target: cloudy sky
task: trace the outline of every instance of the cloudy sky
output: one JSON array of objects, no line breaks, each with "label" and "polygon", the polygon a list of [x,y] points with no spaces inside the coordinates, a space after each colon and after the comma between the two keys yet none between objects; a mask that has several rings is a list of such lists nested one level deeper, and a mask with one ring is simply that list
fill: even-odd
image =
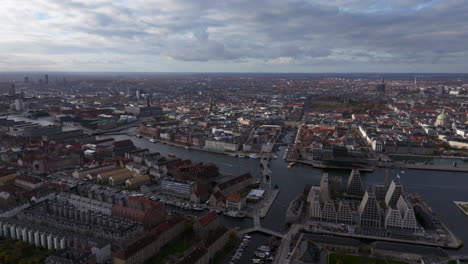
[{"label": "cloudy sky", "polygon": [[465,0],[117,0],[0,0],[0,34],[0,71],[136,71],[159,72],[398,72],[468,72],[468,6]]}]

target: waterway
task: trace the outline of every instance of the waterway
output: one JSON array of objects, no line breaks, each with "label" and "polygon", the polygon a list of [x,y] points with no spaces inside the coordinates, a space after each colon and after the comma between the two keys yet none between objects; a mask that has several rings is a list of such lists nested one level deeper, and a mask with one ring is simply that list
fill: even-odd
[{"label": "waterway", "polygon": [[[461,212],[452,201],[457,200],[464,201],[468,200],[468,173],[419,170],[407,170],[403,173],[389,171],[390,179],[398,174],[406,192],[419,193],[454,233],[462,240],[468,243],[468,230],[465,226],[468,222],[468,217]],[[282,232],[285,231],[285,212],[291,200],[304,190],[306,184],[319,184],[322,174],[326,172],[332,177],[340,177],[345,182],[350,171],[342,170],[328,170],[316,169],[306,165],[298,164],[291,168],[287,168],[287,163],[282,159],[286,148],[280,147],[277,159],[271,161],[270,165],[273,174],[272,181],[280,187],[280,193],[267,215],[261,221],[262,227]],[[165,154],[172,153],[183,159],[190,159],[196,162],[211,162],[217,165],[223,173],[237,175],[247,172],[258,176],[262,175],[259,159],[241,158],[194,150],[190,150],[158,143],[154,144],[145,139],[118,135],[120,136],[105,136],[115,138],[116,140],[131,139],[136,146]],[[384,183],[385,169],[378,169],[373,172],[362,174],[364,184]],[[248,219],[243,220],[232,219],[226,220],[230,226],[236,226],[243,228],[252,225],[252,221]],[[468,254],[467,246],[451,253],[457,254]]]},{"label": "waterway", "polygon": [[[468,228],[466,228],[468,217],[461,212],[453,202],[454,200],[463,201],[468,201],[468,173],[420,170],[408,170],[389,173],[391,178],[398,174],[406,192],[413,193],[419,193],[428,203],[444,222],[456,235],[460,239],[468,244]],[[270,165],[273,174],[272,182],[280,187],[280,193],[265,218],[261,220],[262,227],[282,232],[285,231],[285,212],[291,200],[295,198],[304,188],[308,184],[319,184],[321,176],[326,171],[330,177],[341,177],[344,182],[350,171],[342,170],[325,170],[313,168],[309,166],[298,164],[291,168],[287,168],[287,163],[282,159],[287,147],[280,147],[277,159],[271,161]],[[118,135],[120,136],[105,136],[115,138],[116,140],[131,139],[136,146],[149,149],[153,152],[159,152],[163,154],[173,153],[183,159],[190,159],[195,162],[211,162],[217,165],[222,173],[236,175],[248,172],[256,176],[262,175],[259,159],[231,157],[231,156],[182,148],[158,143],[154,144],[143,138]],[[373,172],[362,174],[364,184],[384,183],[385,169],[378,169]],[[242,220],[223,217],[223,223],[231,227],[247,228],[253,225],[251,218]],[[468,247],[465,246],[458,250],[452,250],[448,253],[457,255],[461,254],[468,255]],[[255,235],[255,240],[259,239],[263,241],[263,236]],[[286,139],[291,140],[291,134],[287,134]],[[42,123],[52,121],[45,119]],[[26,120],[33,122],[38,122],[38,120]]]}]

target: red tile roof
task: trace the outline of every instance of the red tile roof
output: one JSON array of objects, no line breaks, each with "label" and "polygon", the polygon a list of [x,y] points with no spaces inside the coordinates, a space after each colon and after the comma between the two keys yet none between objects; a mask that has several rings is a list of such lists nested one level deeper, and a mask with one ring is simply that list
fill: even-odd
[{"label": "red tile roof", "polygon": [[241,201],[241,195],[237,193],[231,193],[227,195],[226,199],[230,199],[239,201],[240,199]]},{"label": "red tile roof", "polygon": [[134,145],[132,141],[128,139],[126,140],[116,141],[111,144],[115,147],[120,147],[132,145],[132,146]]},{"label": "red tile roof", "polygon": [[253,177],[249,174],[251,173],[246,173],[241,175],[228,180],[228,181],[222,183],[217,186],[222,190],[227,188],[231,186],[233,186],[250,178],[252,178]]},{"label": "red tile roof", "polygon": [[211,211],[206,215],[204,216],[199,218],[199,223],[203,226],[205,226],[217,219],[218,217],[217,213],[215,211]]}]

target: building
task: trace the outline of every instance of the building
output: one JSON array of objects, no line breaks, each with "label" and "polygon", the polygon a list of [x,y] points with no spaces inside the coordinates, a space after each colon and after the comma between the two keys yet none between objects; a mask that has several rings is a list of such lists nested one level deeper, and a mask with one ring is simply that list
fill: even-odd
[{"label": "building", "polygon": [[393,207],[389,207],[386,212],[385,216],[384,223],[386,229],[400,229],[402,226],[402,218],[400,213],[399,210]]},{"label": "building", "polygon": [[162,179],[160,182],[160,188],[161,192],[165,194],[182,198],[182,199],[191,200],[195,193],[196,189],[196,185],[195,183],[191,181],[179,180],[172,178],[167,177],[167,178]]},{"label": "building", "polygon": [[307,201],[309,205],[309,216],[312,220],[317,221],[321,221],[322,217],[322,210],[320,200],[320,190],[318,186],[312,186],[309,192],[308,196]]},{"label": "building", "polygon": [[45,264],[96,264],[95,257],[91,252],[73,248],[66,248],[57,250],[45,259]]},{"label": "building", "polygon": [[228,210],[239,211],[242,209],[243,205],[243,200],[240,194],[236,193],[231,193],[226,196],[226,207]]},{"label": "building", "polygon": [[15,99],[15,110],[18,111],[23,111],[24,109],[24,104],[22,99]]},{"label": "building", "polygon": [[219,227],[220,223],[219,222],[219,217],[215,210],[211,210],[207,215],[200,217],[196,223],[194,225],[194,229],[197,235],[203,239],[212,231]]},{"label": "building", "polygon": [[441,113],[438,115],[434,125],[436,126],[440,126],[444,127],[448,126],[448,117],[446,113],[444,108]]},{"label": "building", "polygon": [[336,222],[337,217],[336,210],[335,206],[334,201],[330,200],[326,200],[323,204],[322,211],[322,221],[325,222],[332,222],[332,223]]},{"label": "building", "polygon": [[129,179],[133,178],[134,177],[134,173],[131,171],[129,170],[118,174],[114,174],[109,177],[109,183],[111,186],[115,186],[123,184]]},{"label": "building", "polygon": [[412,231],[416,230],[418,226],[417,223],[414,210],[413,207],[408,204],[404,197],[405,196],[400,196],[397,203],[397,208],[401,215],[402,219],[402,229],[410,230]]},{"label": "building", "polygon": [[96,263],[104,263],[111,258],[111,246],[107,241],[93,237],[80,235],[80,234],[40,225],[31,222],[27,222],[15,219],[7,218],[0,218],[0,237],[10,238],[14,240],[20,240],[29,244],[48,249],[61,250],[67,248],[74,248],[91,252],[95,259]]},{"label": "building", "polygon": [[14,180],[17,176],[16,171],[14,170],[3,168],[4,169],[0,169],[0,184],[4,184],[7,182]]},{"label": "building", "polygon": [[115,264],[141,264],[159,252],[160,249],[166,245],[180,234],[181,234],[184,229],[184,219],[178,216],[174,216],[167,221],[158,225],[142,238],[135,241],[120,250],[114,255],[113,262]]},{"label": "building", "polygon": [[392,181],[389,187],[385,197],[385,203],[387,206],[388,207],[395,207],[400,197],[400,196],[404,195],[403,188],[400,182],[396,181]]},{"label": "building", "polygon": [[112,210],[112,215],[125,218],[134,221],[141,223],[145,229],[149,229],[164,221],[166,218],[166,212],[164,204],[157,202],[137,197],[128,197],[128,207],[117,205],[113,205]]},{"label": "building", "polygon": [[150,106],[146,105],[148,106],[129,106],[125,107],[125,111],[128,113],[132,114],[139,117],[149,117],[158,118],[163,117],[164,113],[162,108],[158,106]]},{"label": "building", "polygon": [[15,185],[28,190],[33,190],[38,188],[42,186],[44,182],[43,181],[42,179],[31,176],[24,175],[20,175],[15,178]]},{"label": "building", "polygon": [[218,251],[222,249],[229,239],[229,233],[227,228],[220,226],[214,230],[208,235],[206,239],[197,244],[192,251],[179,262],[179,264],[208,264],[210,260]]},{"label": "building", "polygon": [[377,228],[381,227],[381,209],[379,204],[375,197],[373,190],[368,189],[365,194],[358,208],[359,220],[359,225],[362,227],[370,227]]},{"label": "building", "polygon": [[363,191],[360,173],[359,170],[355,169],[353,169],[348,179],[347,188],[347,194],[355,196],[360,196],[360,198],[363,194]]},{"label": "building", "polygon": [[[95,178],[96,179],[98,183],[108,183],[110,179],[111,176],[120,175],[132,176],[133,174],[131,171],[126,168],[111,167],[111,168],[103,170],[98,173]],[[90,178],[94,178],[92,174]]]},{"label": "building", "polygon": [[343,200],[339,202],[338,207],[336,219],[337,223],[346,224],[352,224],[353,220],[352,210],[348,201]]},{"label": "building", "polygon": [[319,194],[320,198],[320,202],[323,203],[329,200],[330,198],[329,187],[329,183],[328,174],[326,173],[324,173],[321,178],[320,187],[320,192]]},{"label": "building", "polygon": [[82,211],[87,211],[98,212],[105,215],[112,215],[112,204],[107,202],[89,198],[73,194],[67,193],[61,193],[56,196],[57,201],[63,201],[72,205],[76,207]]},{"label": "building", "polygon": [[376,91],[379,93],[385,93],[386,87],[385,81],[383,77],[381,83],[376,85]]},{"label": "building", "polygon": [[128,179],[125,182],[126,187],[130,189],[134,189],[140,187],[140,186],[150,182],[150,177],[146,175],[138,175],[138,176]]},{"label": "building", "polygon": [[253,178],[251,174],[250,173],[246,173],[241,175],[233,177],[227,177],[220,180],[215,188],[213,192],[219,191],[220,192],[225,196],[230,193],[232,193],[237,192],[246,187],[252,184]]}]

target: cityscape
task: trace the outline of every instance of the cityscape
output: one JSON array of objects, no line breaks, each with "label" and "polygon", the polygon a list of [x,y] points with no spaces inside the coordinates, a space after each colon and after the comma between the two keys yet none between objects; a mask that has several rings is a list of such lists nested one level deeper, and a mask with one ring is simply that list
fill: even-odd
[{"label": "cityscape", "polygon": [[[431,172],[435,180],[449,182],[450,177],[462,178],[468,171],[468,101],[468,76],[436,75],[416,79],[409,74],[383,79],[372,74],[334,76],[275,74],[222,74],[146,75],[136,82],[125,76],[47,73],[42,75],[30,73],[17,80],[2,82],[1,199],[0,234],[5,241],[20,241],[0,257],[6,261],[15,257],[14,248],[28,247],[38,251],[39,257],[24,257],[25,261],[52,263],[182,263],[328,263],[333,263],[358,257],[363,261],[392,261],[396,263],[440,263],[464,260],[463,240],[468,234],[450,218],[465,218],[464,192],[435,208],[430,201],[434,187],[422,184]],[[450,216],[440,215],[440,206],[450,210]],[[430,195],[418,193],[421,185]]]},{"label": "cityscape", "polygon": [[468,8],[462,0],[427,1],[335,0],[200,1],[188,0],[34,0],[27,4],[20,1],[4,0],[0,5],[4,20],[0,47],[0,264],[435,264],[468,264],[468,194],[468,18]]}]

